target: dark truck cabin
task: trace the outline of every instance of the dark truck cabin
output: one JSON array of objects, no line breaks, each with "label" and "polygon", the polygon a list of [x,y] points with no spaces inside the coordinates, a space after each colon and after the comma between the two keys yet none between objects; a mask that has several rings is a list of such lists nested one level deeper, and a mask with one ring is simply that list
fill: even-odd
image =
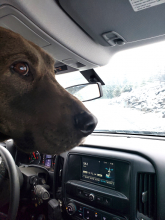
[{"label": "dark truck cabin", "polygon": [[[165,30],[164,26],[165,16],[165,1],[127,0],[97,0],[93,1],[85,0],[81,1],[75,0],[23,0],[0,0],[0,26],[11,30],[22,35],[23,37],[39,46],[52,56],[55,61],[54,71],[58,82],[71,93],[83,101],[85,106],[97,117],[98,123],[93,133],[87,137],[83,144],[60,154],[47,154],[38,151],[27,154],[19,150],[11,139],[0,144],[9,151],[12,156],[22,178],[22,186],[20,190],[19,205],[15,207],[17,215],[15,219],[19,220],[44,219],[48,220],[59,219],[70,220],[75,219],[122,220],[126,219],[165,220],[165,193],[164,189],[165,183],[165,69]],[[8,204],[0,208],[0,216],[8,214]],[[98,85],[97,93],[89,86],[81,86],[88,83]],[[0,164],[3,160],[0,156]]]}]

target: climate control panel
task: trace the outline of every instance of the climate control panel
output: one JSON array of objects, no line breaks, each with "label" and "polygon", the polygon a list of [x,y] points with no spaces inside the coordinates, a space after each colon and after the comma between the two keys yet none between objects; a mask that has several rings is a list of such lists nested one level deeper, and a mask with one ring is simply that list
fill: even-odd
[{"label": "climate control panel", "polygon": [[75,219],[92,220],[127,220],[123,217],[118,216],[105,212],[104,212],[101,210],[96,209],[92,207],[88,206],[85,204],[72,200],[70,200],[66,205],[66,210],[68,214],[71,218],[71,219]]}]

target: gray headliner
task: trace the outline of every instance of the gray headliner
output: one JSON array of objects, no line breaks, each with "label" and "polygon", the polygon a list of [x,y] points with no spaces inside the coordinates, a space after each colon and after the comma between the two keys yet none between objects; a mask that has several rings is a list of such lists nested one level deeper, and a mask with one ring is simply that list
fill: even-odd
[{"label": "gray headliner", "polygon": [[163,35],[165,34],[165,4],[163,4],[140,11],[136,12],[133,9],[129,1],[130,0],[85,0],[81,1],[75,0],[58,0],[63,8],[83,29],[94,39],[98,42],[103,45],[108,46],[107,42],[102,38],[102,34],[110,31],[114,31],[121,35],[127,42],[132,42],[153,37]]},{"label": "gray headliner", "polygon": [[[109,47],[104,47],[98,44],[92,40],[89,36],[85,34],[82,29],[67,16],[59,6],[56,1],[52,0],[23,0],[0,0],[0,6],[7,5],[13,6],[15,9],[12,10],[11,15],[16,8],[18,9],[17,14],[19,14],[19,18],[26,24],[28,19],[31,24],[32,30],[35,30],[38,35],[39,33],[41,37],[48,41],[52,45],[45,47],[48,52],[52,54],[54,58],[60,61],[67,59],[72,58],[86,65],[83,69],[90,69],[95,67],[98,65],[102,66],[108,63],[110,58],[118,51],[126,49],[160,41],[165,40],[165,36],[160,36],[158,37],[132,43],[129,43],[123,46]],[[4,11],[2,10],[0,13],[0,17],[3,16]],[[100,14],[104,14],[100,9]],[[120,5],[122,5],[121,0],[120,1]],[[131,5],[129,9],[132,10]],[[155,6],[154,8],[151,10],[155,10]],[[20,15],[22,12],[23,16]],[[114,0],[112,2],[115,4]]]},{"label": "gray headliner", "polygon": [[[0,0],[0,7],[7,5],[13,6],[16,8],[47,35],[59,44],[64,47],[68,50],[73,53],[80,58],[84,59],[92,64],[103,65],[108,62],[110,53],[109,49],[97,44],[89,37],[70,19],[68,17],[61,9],[55,1],[51,0],[23,0],[25,1],[19,0]],[[56,51],[48,45],[47,49],[56,59]],[[63,59],[74,58],[72,53],[70,56],[68,53],[68,57]],[[0,13],[0,17],[3,16],[3,9]],[[19,19],[21,20],[20,16],[19,14]],[[25,20],[25,17],[21,19]],[[10,13],[13,14],[13,12]],[[57,52],[60,53],[60,51]]]}]

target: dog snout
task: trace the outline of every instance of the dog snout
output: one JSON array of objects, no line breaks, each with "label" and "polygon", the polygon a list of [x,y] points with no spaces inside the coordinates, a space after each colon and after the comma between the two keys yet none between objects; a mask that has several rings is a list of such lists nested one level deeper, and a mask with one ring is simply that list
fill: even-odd
[{"label": "dog snout", "polygon": [[82,132],[84,136],[86,136],[93,132],[93,131],[95,128],[98,122],[97,118],[93,115],[90,113],[85,112],[75,115],[75,122],[76,126],[79,130],[80,131]]}]

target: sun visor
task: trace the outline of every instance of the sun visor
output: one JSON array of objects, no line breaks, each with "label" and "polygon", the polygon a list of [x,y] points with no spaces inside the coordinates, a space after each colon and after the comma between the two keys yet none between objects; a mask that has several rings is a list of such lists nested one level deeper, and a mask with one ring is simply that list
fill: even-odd
[{"label": "sun visor", "polygon": [[[92,37],[95,41],[104,46],[108,46],[110,45],[108,41],[112,39],[106,39],[106,35],[110,36],[115,32],[124,39],[124,41],[129,43],[151,38],[163,35],[165,35],[165,1],[141,0],[97,0],[93,1],[85,0],[81,1],[75,0],[59,0],[60,5],[67,13],[88,35]],[[119,42],[122,46],[122,40],[119,37]]]}]

